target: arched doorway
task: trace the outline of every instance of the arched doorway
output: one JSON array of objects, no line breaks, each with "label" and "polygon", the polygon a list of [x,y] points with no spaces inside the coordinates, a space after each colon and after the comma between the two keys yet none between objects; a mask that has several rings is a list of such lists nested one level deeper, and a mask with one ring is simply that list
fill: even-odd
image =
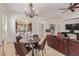
[{"label": "arched doorway", "polygon": [[26,19],[19,18],[21,19],[16,19],[15,23],[16,27],[16,35],[19,36],[19,35],[22,36],[26,36],[24,35],[29,33],[27,32],[32,32],[32,22],[30,20]]}]

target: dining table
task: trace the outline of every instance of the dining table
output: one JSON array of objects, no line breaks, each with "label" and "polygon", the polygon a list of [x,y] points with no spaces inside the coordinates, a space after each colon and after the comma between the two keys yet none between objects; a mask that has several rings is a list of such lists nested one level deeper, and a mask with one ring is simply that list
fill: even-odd
[{"label": "dining table", "polygon": [[21,40],[20,41],[20,42],[30,44],[32,45],[32,56],[34,56],[34,49],[35,43],[39,42],[41,39],[36,37],[34,38],[24,38]]}]

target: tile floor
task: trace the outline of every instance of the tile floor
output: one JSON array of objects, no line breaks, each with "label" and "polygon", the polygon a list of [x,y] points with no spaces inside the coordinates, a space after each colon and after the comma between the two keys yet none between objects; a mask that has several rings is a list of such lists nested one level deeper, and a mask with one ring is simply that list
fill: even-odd
[{"label": "tile floor", "polygon": [[[46,54],[44,52],[44,56],[65,56],[65,55],[52,48],[47,45],[45,46]],[[35,51],[35,57],[36,56],[42,56],[41,50],[39,54],[38,52],[37,55]],[[31,56],[31,51],[28,55],[27,53],[27,56]]]},{"label": "tile floor", "polygon": [[[15,50],[14,45],[13,43],[7,43],[9,44],[6,43],[4,47],[5,47],[4,50],[6,56],[15,56],[15,52],[16,54]],[[65,55],[54,49],[50,47],[46,44],[45,46],[46,54],[43,55],[45,56],[65,56]],[[41,50],[39,54],[38,52],[37,55],[35,52],[35,56],[42,56]],[[32,52],[31,50],[26,56],[31,56]],[[1,47],[0,46],[0,57],[2,54],[1,50],[2,51]],[[43,41],[42,39],[40,43]]]}]

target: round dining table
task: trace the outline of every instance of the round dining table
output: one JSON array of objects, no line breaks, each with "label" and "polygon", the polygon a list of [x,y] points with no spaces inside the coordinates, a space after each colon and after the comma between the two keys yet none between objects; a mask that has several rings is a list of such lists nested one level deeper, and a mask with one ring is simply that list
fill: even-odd
[{"label": "round dining table", "polygon": [[34,46],[36,45],[33,45],[41,40],[40,38],[24,38],[20,40],[20,42],[30,44],[32,45],[32,56],[34,56]]}]

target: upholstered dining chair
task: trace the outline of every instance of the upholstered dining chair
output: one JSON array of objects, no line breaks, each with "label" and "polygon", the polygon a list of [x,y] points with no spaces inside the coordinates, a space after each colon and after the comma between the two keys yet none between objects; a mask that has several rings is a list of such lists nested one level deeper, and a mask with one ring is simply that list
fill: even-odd
[{"label": "upholstered dining chair", "polygon": [[25,47],[23,44],[19,43],[14,43],[15,48],[16,52],[16,55],[23,56],[27,55],[31,50],[31,48],[29,47]]},{"label": "upholstered dining chair", "polygon": [[33,37],[39,37],[38,34],[34,34]]},{"label": "upholstered dining chair", "polygon": [[20,41],[22,38],[22,36],[17,36],[16,38],[16,42],[19,43],[23,44],[25,46],[28,44],[26,43],[21,43]]},{"label": "upholstered dining chair", "polygon": [[17,36],[16,38],[16,42],[20,42],[20,38],[21,39],[23,38],[21,36]]},{"label": "upholstered dining chair", "polygon": [[39,53],[40,51],[41,49],[42,55],[44,55],[43,50],[45,53],[46,54],[45,48],[46,40],[45,38],[42,43],[37,45],[37,46],[34,47],[35,50],[36,48],[36,54],[38,50]]},{"label": "upholstered dining chair", "polygon": [[[33,39],[38,39],[39,37],[39,35],[38,34],[34,34],[33,37]],[[34,46],[38,46],[38,42],[34,43],[36,45]]]}]

